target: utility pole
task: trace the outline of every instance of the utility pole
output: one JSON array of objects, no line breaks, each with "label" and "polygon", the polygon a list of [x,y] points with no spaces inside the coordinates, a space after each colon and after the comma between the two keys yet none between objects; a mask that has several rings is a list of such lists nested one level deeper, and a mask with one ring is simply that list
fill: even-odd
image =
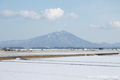
[{"label": "utility pole", "polygon": [[27,43],[28,43],[26,39],[26,49],[28,49],[28,47]]},{"label": "utility pole", "polygon": [[84,51],[84,40],[82,40],[82,45]]}]

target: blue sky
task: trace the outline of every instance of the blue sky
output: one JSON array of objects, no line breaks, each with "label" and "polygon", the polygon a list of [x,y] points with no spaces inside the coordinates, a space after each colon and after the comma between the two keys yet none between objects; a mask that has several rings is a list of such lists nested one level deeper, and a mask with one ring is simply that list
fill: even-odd
[{"label": "blue sky", "polygon": [[74,34],[79,37],[92,42],[99,43],[104,42],[113,43],[120,42],[120,36],[119,38],[120,30],[120,0],[0,0],[0,41],[13,40],[18,40],[27,39],[43,35],[53,32],[58,31],[64,30]]}]

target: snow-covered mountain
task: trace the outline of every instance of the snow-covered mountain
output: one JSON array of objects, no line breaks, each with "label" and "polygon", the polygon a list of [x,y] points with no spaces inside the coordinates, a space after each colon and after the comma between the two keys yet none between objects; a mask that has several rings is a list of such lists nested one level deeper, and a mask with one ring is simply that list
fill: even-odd
[{"label": "snow-covered mountain", "polygon": [[[68,32],[64,31],[59,31],[61,32],[55,32],[45,35],[29,39],[25,40],[15,40],[0,42],[0,47],[92,47],[90,48],[95,47],[99,47],[102,45],[94,43],[93,43],[82,39]],[[102,46],[103,47],[106,45]]]},{"label": "snow-covered mountain", "polygon": [[34,38],[28,40],[28,43],[30,47],[34,47],[32,46],[36,47],[37,46],[46,47],[86,47],[84,46],[88,47],[92,46],[96,46],[96,44],[90,42],[77,37],[74,35],[68,32],[64,31],[59,31],[61,32],[54,32],[47,35],[41,36]]}]

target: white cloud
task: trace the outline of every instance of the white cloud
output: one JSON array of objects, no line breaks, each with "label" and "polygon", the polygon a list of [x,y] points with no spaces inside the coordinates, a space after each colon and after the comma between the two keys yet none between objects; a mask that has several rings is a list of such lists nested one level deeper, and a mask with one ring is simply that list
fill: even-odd
[{"label": "white cloud", "polygon": [[90,24],[88,25],[92,28],[100,28],[101,26],[100,25]]},{"label": "white cloud", "polygon": [[20,11],[19,14],[20,15],[27,18],[38,19],[42,18],[41,17],[41,15],[33,11]]},{"label": "white cloud", "polygon": [[11,10],[6,10],[1,13],[3,16],[10,17],[15,16],[19,13],[15,12],[12,12]]},{"label": "white cloud", "polygon": [[103,29],[107,30],[112,29],[116,29],[120,28],[120,21],[111,21],[106,23],[108,24],[106,25],[100,26],[102,25],[89,24],[90,27],[96,29],[94,28],[99,29]]},{"label": "white cloud", "polygon": [[14,12],[10,10],[6,10],[2,12],[2,15],[6,17],[9,17],[20,16],[33,19],[40,19],[41,17],[41,15],[33,11],[24,11]]},{"label": "white cloud", "polygon": [[112,28],[120,28],[120,21],[113,21],[115,22],[110,21],[109,24]]},{"label": "white cloud", "polygon": [[23,10],[16,12],[9,10],[7,10],[0,12],[0,16],[11,17],[20,16],[25,18],[38,19],[38,20],[42,18],[40,17],[45,18],[51,20],[55,20],[63,17],[64,16],[66,18],[70,17],[73,18],[78,18],[79,16],[77,14],[73,13],[67,13],[67,14],[63,12],[65,11],[60,8],[53,8],[51,9],[46,9],[42,11],[39,11],[42,13],[38,13],[33,11],[26,11],[28,10],[24,11]]},{"label": "white cloud", "polygon": [[80,17],[76,14],[74,13],[69,13],[65,15],[67,16],[66,17],[76,18]]},{"label": "white cloud", "polygon": [[43,11],[42,12],[43,16],[50,20],[54,20],[63,16],[64,12],[62,9],[58,8],[53,8],[55,9],[46,9]]}]

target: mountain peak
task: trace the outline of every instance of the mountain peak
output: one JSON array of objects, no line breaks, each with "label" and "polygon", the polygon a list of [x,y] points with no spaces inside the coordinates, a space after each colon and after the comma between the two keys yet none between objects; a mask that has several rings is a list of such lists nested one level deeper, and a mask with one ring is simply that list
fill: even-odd
[{"label": "mountain peak", "polygon": [[49,37],[61,36],[66,34],[69,33],[63,30],[61,31],[58,32],[58,31],[48,34]]},{"label": "mountain peak", "polygon": [[69,33],[67,31],[63,30],[61,31],[57,31],[52,33]]},{"label": "mountain peak", "polygon": [[59,32],[63,33],[66,33],[68,31],[63,30]]}]

